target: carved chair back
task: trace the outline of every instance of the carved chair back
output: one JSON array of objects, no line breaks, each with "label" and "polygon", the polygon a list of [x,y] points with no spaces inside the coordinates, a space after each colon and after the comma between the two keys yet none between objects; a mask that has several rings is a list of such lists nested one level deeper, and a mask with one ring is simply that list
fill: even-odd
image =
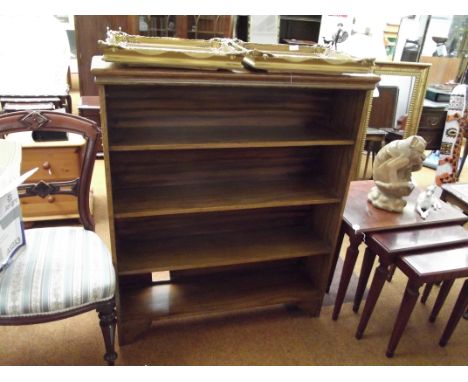
[{"label": "carved chair back", "polygon": [[44,198],[49,195],[60,194],[73,195],[78,198],[78,209],[81,222],[86,230],[94,230],[94,220],[90,212],[89,195],[91,180],[96,156],[97,146],[101,132],[96,123],[85,118],[65,113],[50,111],[18,111],[20,112],[7,113],[0,115],[0,138],[12,133],[32,131],[48,131],[74,133],[83,136],[86,141],[85,151],[79,178],[70,181],[52,182],[46,182],[42,180],[37,183],[26,183],[19,186],[18,190],[20,198],[32,196],[38,196]]}]

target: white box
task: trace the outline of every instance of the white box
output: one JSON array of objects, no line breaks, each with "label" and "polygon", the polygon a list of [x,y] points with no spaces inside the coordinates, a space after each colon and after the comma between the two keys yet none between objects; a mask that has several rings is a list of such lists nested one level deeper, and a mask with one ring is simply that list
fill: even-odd
[{"label": "white box", "polygon": [[27,172],[22,176],[20,176],[21,155],[21,145],[16,142],[6,141],[0,138],[0,272],[13,260],[13,256],[26,244],[20,204],[17,188],[24,181],[37,170],[37,168]]}]

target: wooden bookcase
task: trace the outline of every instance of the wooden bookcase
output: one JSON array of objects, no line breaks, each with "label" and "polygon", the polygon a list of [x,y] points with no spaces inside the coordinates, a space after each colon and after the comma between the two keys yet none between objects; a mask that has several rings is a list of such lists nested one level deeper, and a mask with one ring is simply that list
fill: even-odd
[{"label": "wooden bookcase", "polygon": [[[349,182],[353,176],[362,145],[372,91],[379,77],[371,74],[339,75],[335,74],[305,75],[213,72],[121,67],[94,57],[93,72],[100,90],[112,247],[119,277],[118,304],[120,344],[126,344],[144,331],[152,321],[175,317],[193,316],[281,304],[297,305],[308,310],[314,316],[319,315]],[[170,271],[170,280],[152,282],[152,272]]]}]

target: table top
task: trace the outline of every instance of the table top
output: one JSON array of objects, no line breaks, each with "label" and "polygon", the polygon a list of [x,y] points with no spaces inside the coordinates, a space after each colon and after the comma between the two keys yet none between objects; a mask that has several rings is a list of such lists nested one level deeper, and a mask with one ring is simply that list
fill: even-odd
[{"label": "table top", "polygon": [[461,201],[468,204],[468,183],[455,183],[451,184],[444,184],[441,186],[443,190],[452,195]]},{"label": "table top", "polygon": [[458,277],[468,277],[468,254],[465,248],[457,248],[459,249],[443,250],[423,254],[419,254],[404,256],[399,259],[399,262],[406,264],[412,272],[414,272],[419,276],[443,274],[451,273],[453,278]]},{"label": "table top", "polygon": [[368,245],[372,240],[377,244],[379,248],[389,254],[398,254],[426,250],[430,250],[442,247],[446,249],[453,247],[463,246],[468,247],[468,231],[460,225],[439,227],[428,227],[413,229],[395,230],[371,233],[366,238]]},{"label": "table top", "polygon": [[447,224],[462,224],[468,220],[468,217],[456,208],[447,203],[440,201],[441,209],[431,212],[425,220],[418,214],[415,207],[417,198],[423,190],[416,187],[410,195],[405,198],[408,202],[402,213],[391,212],[375,208],[367,199],[368,192],[375,185],[373,180],[355,181],[350,183],[347,201],[343,217],[344,222],[354,229],[357,232],[363,233],[404,228],[414,228]]}]

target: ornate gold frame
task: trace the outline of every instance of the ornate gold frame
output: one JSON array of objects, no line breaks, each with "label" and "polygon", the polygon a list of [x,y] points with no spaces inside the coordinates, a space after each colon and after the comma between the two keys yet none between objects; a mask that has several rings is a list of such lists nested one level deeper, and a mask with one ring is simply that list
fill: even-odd
[{"label": "ornate gold frame", "polygon": [[[404,138],[417,134],[423,106],[428,76],[431,64],[424,63],[402,62],[390,62],[376,61],[375,66],[374,73],[380,75],[410,76],[415,78],[407,113],[408,117],[404,131]],[[369,110],[367,121],[369,119],[371,110]]]},{"label": "ornate gold frame", "polygon": [[335,73],[372,73],[374,58],[358,58],[317,45],[313,46],[292,46],[284,44],[264,44],[246,43],[238,39],[216,38],[208,40],[195,40],[165,37],[150,37],[130,35],[120,31],[114,31],[108,30],[106,41],[97,41],[103,51],[103,60],[128,65],[164,67],[171,68],[213,70],[223,69],[238,71],[265,71],[273,73]]},{"label": "ornate gold frame", "polygon": [[[381,75],[410,76],[415,78],[407,112],[408,117],[406,121],[406,125],[404,131],[404,138],[417,134],[423,106],[429,71],[432,64],[424,63],[402,62],[394,62],[376,61],[373,72],[374,74]],[[372,99],[366,114],[365,127],[367,129],[370,118],[372,107]],[[366,134],[364,134],[364,138],[361,143],[361,148],[360,152],[362,152],[364,147]],[[362,156],[362,154],[356,171],[359,172]],[[356,173],[356,178],[358,177],[358,173]]]}]

